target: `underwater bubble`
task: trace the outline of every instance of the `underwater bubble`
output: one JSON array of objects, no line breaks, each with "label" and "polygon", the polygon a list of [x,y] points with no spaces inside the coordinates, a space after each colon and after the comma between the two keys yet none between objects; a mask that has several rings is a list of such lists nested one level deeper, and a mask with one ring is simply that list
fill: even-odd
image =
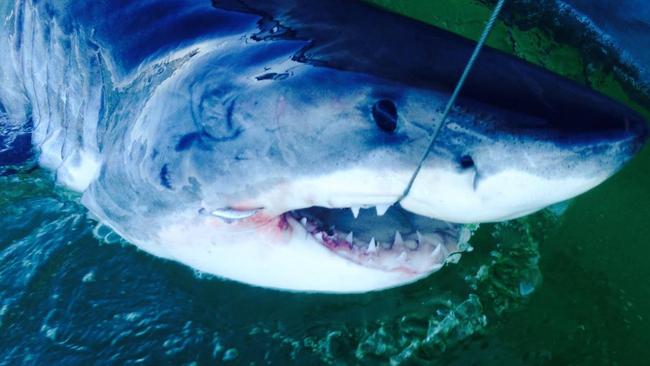
[{"label": "underwater bubble", "polygon": [[118,243],[122,241],[122,239],[119,235],[114,232],[109,232],[103,239],[105,243],[110,244]]},{"label": "underwater bubble", "polygon": [[82,281],[83,283],[87,283],[92,282],[95,280],[95,275],[94,271],[91,271],[89,272],[83,276]]},{"label": "underwater bubble", "polygon": [[535,291],[535,285],[532,283],[526,281],[522,281],[519,285],[519,291],[522,296],[527,296],[531,294]]},{"label": "underwater bubble", "polygon": [[234,360],[239,356],[239,352],[234,348],[230,348],[225,352],[223,357],[222,360],[225,361],[230,361]]},{"label": "underwater bubble", "polygon": [[93,235],[99,240],[103,240],[105,236],[112,232],[112,230],[107,226],[100,223],[98,223],[93,230]]}]

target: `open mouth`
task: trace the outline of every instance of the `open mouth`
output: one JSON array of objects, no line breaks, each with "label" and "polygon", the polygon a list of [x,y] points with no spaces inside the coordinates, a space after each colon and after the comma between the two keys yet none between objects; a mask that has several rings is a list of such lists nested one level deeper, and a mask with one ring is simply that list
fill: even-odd
[{"label": "open mouth", "polygon": [[432,219],[412,213],[394,204],[388,208],[380,206],[368,209],[333,209],[321,207],[312,207],[288,212],[284,216],[289,220],[294,219],[318,242],[337,255],[360,265],[386,271],[394,271],[414,275],[424,275],[440,269],[446,262],[458,260],[472,233],[466,226]]}]

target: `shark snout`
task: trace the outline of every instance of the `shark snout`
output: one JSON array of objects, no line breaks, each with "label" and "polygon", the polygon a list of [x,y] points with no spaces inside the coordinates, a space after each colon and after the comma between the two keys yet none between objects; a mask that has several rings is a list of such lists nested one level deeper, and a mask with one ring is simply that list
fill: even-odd
[{"label": "shark snout", "polygon": [[647,122],[640,116],[632,111],[626,111],[628,112],[616,120],[616,125],[605,130],[601,130],[595,129],[600,136],[599,140],[607,146],[605,152],[611,159],[615,159],[618,163],[616,170],[620,168],[642,150],[646,143],[649,135],[649,130]]},{"label": "shark snout", "polygon": [[648,125],[645,119],[636,112],[622,105],[614,103],[606,98],[602,98],[601,103],[595,105],[591,111],[582,118],[580,122],[574,124],[577,128],[576,134],[580,135],[595,136],[596,140],[608,142],[614,145],[621,144],[621,151],[628,155],[623,157],[626,161],[630,159],[643,148],[649,135]]}]

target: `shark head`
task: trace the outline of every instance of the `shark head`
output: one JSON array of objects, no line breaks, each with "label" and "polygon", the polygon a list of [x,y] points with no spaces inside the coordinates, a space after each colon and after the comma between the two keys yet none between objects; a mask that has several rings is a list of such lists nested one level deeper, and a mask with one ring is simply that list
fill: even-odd
[{"label": "shark head", "polygon": [[248,43],[235,39],[191,50],[191,57],[147,96],[143,107],[129,112],[130,124],[114,149],[107,149],[101,174],[84,194],[85,205],[123,236],[150,253],[182,262],[200,270],[254,285],[300,291],[357,292],[388,288],[416,280],[444,266],[471,236],[464,224],[506,220],[522,216],[585,192],[611,176],[642,147],[647,133],[644,121],[634,113],[577,85],[568,84],[569,92],[588,96],[585,106],[552,114],[531,114],[461,98],[445,122],[408,195],[398,203],[426,147],[450,94],[437,88],[406,85],[367,74],[314,66],[293,61],[291,57],[305,43],[294,41]]}]

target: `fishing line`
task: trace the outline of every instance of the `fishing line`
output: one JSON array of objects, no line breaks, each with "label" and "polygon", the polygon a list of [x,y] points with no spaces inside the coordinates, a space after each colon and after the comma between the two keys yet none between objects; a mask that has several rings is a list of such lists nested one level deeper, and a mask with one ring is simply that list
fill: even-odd
[{"label": "fishing line", "polygon": [[491,15],[475,48],[465,67],[463,72],[448,102],[440,119],[440,121],[431,134],[428,146],[421,157],[417,166],[411,177],[405,190],[396,202],[402,201],[409,193],[413,184],[432,148],[441,129],[444,125],[445,121],[455,102],[465,81],[475,62],[486,40],[489,35],[498,16],[506,0],[499,0]]}]

